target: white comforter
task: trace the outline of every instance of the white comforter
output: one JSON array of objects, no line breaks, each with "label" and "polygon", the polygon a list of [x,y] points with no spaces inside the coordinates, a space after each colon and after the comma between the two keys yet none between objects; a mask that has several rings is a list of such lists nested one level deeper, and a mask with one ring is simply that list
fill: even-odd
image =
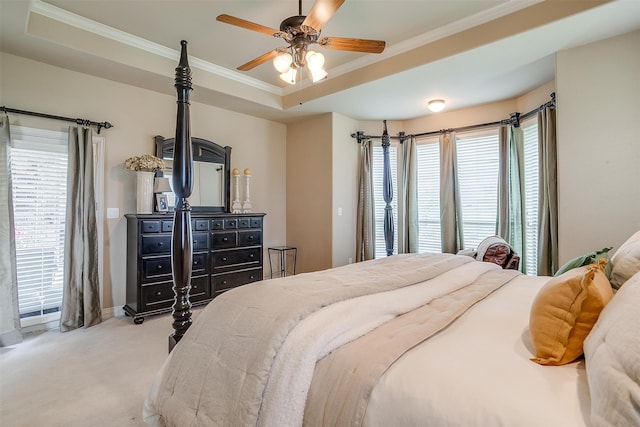
[{"label": "white comforter", "polygon": [[[322,286],[353,289],[359,288],[362,274],[358,270],[364,267],[369,281],[383,283],[387,273],[404,282],[380,293],[361,292],[302,313],[292,326],[264,339],[278,341],[273,352],[271,345],[266,346],[262,363],[237,352],[237,360],[229,360],[228,342],[220,341],[228,329],[233,329],[234,346],[246,339],[247,343],[255,339],[253,332],[272,320],[248,315],[264,301],[252,300],[249,285],[225,295],[207,307],[169,358],[158,375],[145,404],[145,421],[152,425],[227,425],[298,426],[302,424],[306,396],[316,361],[335,348],[361,335],[392,318],[462,286],[484,272],[498,269],[497,265],[472,261],[468,257],[412,255],[370,265],[350,266],[317,274],[294,276],[296,283],[285,281],[257,283],[253,288],[263,290],[268,286],[284,286],[288,292],[318,286],[316,293],[323,294]],[[366,426],[423,425],[430,421],[435,425],[582,425],[581,404],[585,404],[583,393],[576,393],[576,384],[582,389],[584,373],[574,366],[558,367],[553,373],[529,361],[531,354],[525,343],[529,304],[537,288],[523,278],[518,278],[518,286],[509,284],[473,309],[455,324],[404,356],[384,377],[374,391],[365,420]],[[413,271],[412,262],[435,263],[450,263],[433,278],[421,279]],[[559,408],[568,396],[570,409],[568,418],[564,409],[551,417],[542,406],[546,402]],[[229,300],[223,304],[244,304],[234,317],[233,312],[218,313],[215,307],[222,307],[224,297]],[[480,325],[487,313],[494,320],[489,329]],[[525,385],[511,369],[527,371]],[[461,327],[463,335],[453,336],[453,330]],[[500,362],[503,355],[518,361]],[[560,421],[553,424],[540,424],[544,420]],[[398,262],[403,266],[394,271],[393,265]],[[555,379],[563,371],[561,384]],[[546,393],[548,398],[540,399],[540,392]],[[447,351],[457,351],[453,358]],[[472,408],[466,415],[462,408]],[[530,404],[529,399],[540,403]]]}]

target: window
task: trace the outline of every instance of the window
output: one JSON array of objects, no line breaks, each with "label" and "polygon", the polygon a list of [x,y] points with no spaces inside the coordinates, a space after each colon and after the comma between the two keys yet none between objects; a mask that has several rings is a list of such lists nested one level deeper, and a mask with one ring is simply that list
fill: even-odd
[{"label": "window", "polygon": [[539,174],[538,157],[538,129],[536,120],[530,120],[522,125],[524,145],[524,176],[525,206],[525,224],[526,241],[523,254],[526,259],[526,269],[525,274],[532,275],[537,275],[537,257],[538,235],[538,196]]},{"label": "window", "polygon": [[[59,320],[62,301],[64,267],[64,241],[65,237],[68,133],[16,126],[12,126],[11,168],[16,246],[16,259],[18,290],[18,306],[22,327]],[[94,170],[96,207],[98,231],[98,249],[102,251],[102,205],[104,138],[94,136]],[[99,276],[102,277],[102,257],[99,253]]]},{"label": "window", "polygon": [[[465,248],[476,248],[486,237],[494,235],[496,231],[498,194],[499,154],[498,129],[458,134],[456,140],[458,171]],[[419,252],[441,252],[440,205],[440,148],[438,138],[430,138],[419,141],[416,148],[417,164],[417,184],[418,200]],[[526,242],[522,258],[526,260],[526,274],[535,275],[537,271],[538,187],[538,146],[537,123],[534,119],[523,123],[525,165],[524,163],[525,188]],[[384,242],[384,211],[385,205],[382,195],[382,177],[383,165],[382,146],[374,146],[373,171],[376,223],[376,258],[386,256]],[[395,232],[394,253],[397,253],[397,147],[390,146],[390,157],[394,189],[394,197],[393,201]]]},{"label": "window", "polygon": [[439,141],[437,138],[419,142],[416,147],[417,165],[418,218],[419,237],[418,246],[418,252],[430,252],[441,253],[440,204],[440,152]]},{"label": "window", "polygon": [[[383,151],[382,146],[376,145],[373,149],[372,170],[373,168],[373,184],[376,234],[375,239],[375,258],[382,258],[387,256],[386,252],[384,234],[384,215],[386,204],[383,197]],[[391,204],[393,208],[394,234],[394,249],[393,253],[398,254],[398,229],[397,225],[398,211],[397,197],[398,199],[397,168],[397,147],[392,144],[389,148],[389,155],[393,188],[393,198]]]},{"label": "window", "polygon": [[12,131],[11,167],[16,245],[16,258],[19,310],[20,318],[41,317],[50,313],[59,312],[62,302],[66,200],[67,160],[67,134],[63,132],[46,131],[17,127],[13,126]]},{"label": "window", "polygon": [[489,133],[470,133],[456,136],[456,140],[458,171],[463,227],[464,248],[477,248],[480,242],[487,237],[495,235],[497,216],[497,202],[499,162],[498,134],[496,130]]}]

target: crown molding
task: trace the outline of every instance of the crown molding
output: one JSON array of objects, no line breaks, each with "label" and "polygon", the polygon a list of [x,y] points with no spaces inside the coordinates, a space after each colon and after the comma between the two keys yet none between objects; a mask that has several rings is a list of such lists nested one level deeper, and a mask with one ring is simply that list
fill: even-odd
[{"label": "crown molding", "polygon": [[[147,40],[70,12],[39,0],[30,0],[30,11],[71,26],[115,41],[173,61],[178,61],[180,54],[179,50],[173,49]],[[203,71],[241,83],[269,93],[281,96],[283,95],[283,89],[279,87],[217,65],[190,55],[190,65]]]}]

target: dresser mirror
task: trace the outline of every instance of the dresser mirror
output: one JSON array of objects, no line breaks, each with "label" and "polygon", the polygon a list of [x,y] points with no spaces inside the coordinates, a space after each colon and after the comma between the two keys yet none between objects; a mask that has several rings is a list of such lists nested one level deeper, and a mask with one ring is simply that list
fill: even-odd
[{"label": "dresser mirror", "polygon": [[[194,211],[229,212],[230,204],[230,160],[231,146],[223,147],[211,141],[193,137],[192,141],[193,155],[193,185],[192,194],[189,198],[189,203]],[[157,174],[167,178],[172,186],[171,177],[173,166],[173,160],[174,138],[166,139],[160,135],[155,137],[156,156],[164,160],[165,170]],[[166,193],[170,210],[175,206],[175,193]]]}]

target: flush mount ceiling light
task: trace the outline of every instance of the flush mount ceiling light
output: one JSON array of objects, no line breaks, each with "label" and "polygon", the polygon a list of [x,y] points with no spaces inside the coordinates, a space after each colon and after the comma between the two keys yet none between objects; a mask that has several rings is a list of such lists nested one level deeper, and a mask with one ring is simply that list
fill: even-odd
[{"label": "flush mount ceiling light", "polygon": [[445,107],[445,101],[442,99],[435,99],[428,102],[428,108],[433,112],[438,112],[442,111]]}]

